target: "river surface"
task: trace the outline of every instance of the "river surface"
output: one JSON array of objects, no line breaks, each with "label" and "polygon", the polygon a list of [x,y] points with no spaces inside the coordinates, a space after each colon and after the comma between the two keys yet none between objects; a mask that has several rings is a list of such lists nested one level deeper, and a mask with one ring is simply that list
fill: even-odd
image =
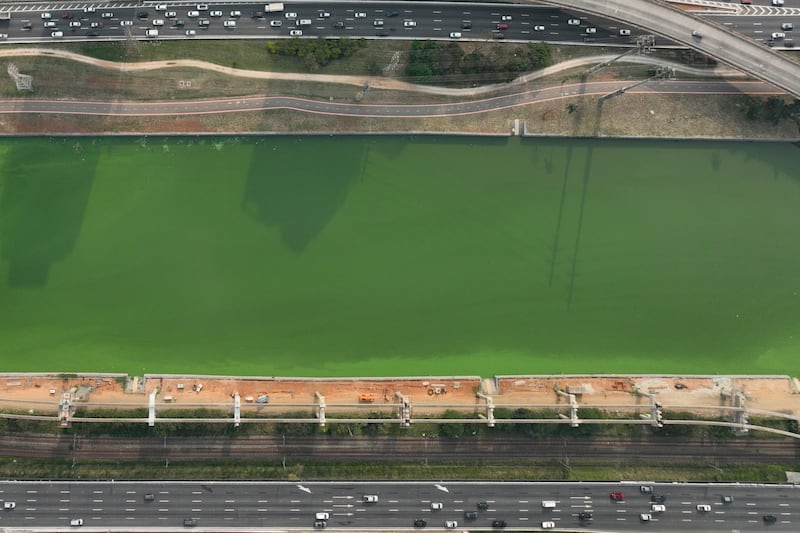
[{"label": "river surface", "polygon": [[147,138],[0,139],[0,371],[99,371],[328,376],[509,374],[514,373],[795,373],[800,344],[800,147],[789,144],[758,143],[391,137]]}]

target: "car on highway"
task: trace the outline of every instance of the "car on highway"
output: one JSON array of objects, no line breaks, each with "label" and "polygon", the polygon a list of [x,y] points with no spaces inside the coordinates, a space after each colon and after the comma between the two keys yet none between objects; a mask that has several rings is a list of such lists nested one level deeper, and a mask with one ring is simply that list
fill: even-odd
[{"label": "car on highway", "polygon": [[154,9],[156,10],[154,11],[166,11],[167,9],[167,4],[157,4]]},{"label": "car on highway", "polygon": [[710,512],[711,510],[711,506],[707,504],[698,504],[696,507],[697,511],[702,512]]},{"label": "car on highway", "polygon": [[280,20],[271,20],[270,23],[270,27],[277,28],[282,26],[282,21]]},{"label": "car on highway", "polygon": [[779,32],[774,32],[771,34],[771,38],[775,40],[779,40],[785,38],[785,33]]},{"label": "car on highway", "polygon": [[462,29],[471,29],[472,27],[472,22],[470,21],[462,21],[461,26]]},{"label": "car on highway", "polygon": [[96,11],[96,7],[94,6],[88,6],[83,8],[83,12],[86,13],[95,13]]},{"label": "car on highway", "polygon": [[165,20],[163,19],[155,19],[152,21],[152,25],[155,26],[164,26],[165,24]]},{"label": "car on highway", "polygon": [[71,19],[73,18],[73,14],[67,12],[63,12],[59,15],[62,20],[66,20]]},{"label": "car on highway", "polygon": [[149,29],[147,30],[146,31],[146,37],[155,38],[159,36],[159,31],[156,29]]},{"label": "car on highway", "polygon": [[414,527],[421,528],[422,528],[426,527],[427,523],[424,519],[416,519],[414,522]]},{"label": "car on highway", "polygon": [[493,528],[505,528],[507,523],[503,520],[493,520],[492,525]]},{"label": "car on highway", "polygon": [[734,497],[730,495],[723,495],[721,498],[722,503],[725,504],[732,504],[734,501]]},{"label": "car on highway", "polygon": [[413,20],[404,20],[403,25],[405,26],[403,27],[410,28],[415,27],[417,26],[417,22]]},{"label": "car on highway", "polygon": [[208,27],[210,24],[210,20],[208,19],[199,19],[198,22],[198,26],[204,27]]},{"label": "car on highway", "polygon": [[772,0],[772,5],[775,6],[783,6],[784,4],[784,0]]},{"label": "car on highway", "polygon": [[623,492],[616,491],[610,493],[610,499],[613,501],[622,502],[625,500],[625,496]]},{"label": "car on highway", "polygon": [[196,36],[196,31],[197,30],[191,29],[185,31],[185,35],[188,37]]},{"label": "car on highway", "polygon": [[266,13],[262,11],[254,11],[252,12],[251,13],[251,18],[260,18],[258,19],[264,18],[266,17]]},{"label": "car on highway", "polygon": [[206,4],[197,4],[196,9],[200,11],[204,11],[209,9],[208,5]]},{"label": "car on highway", "polygon": [[355,12],[354,17],[357,18],[365,18],[367,17],[367,13],[365,12]]},{"label": "car on highway", "polygon": [[545,26],[541,25],[535,25],[534,27],[534,31],[545,31]]},{"label": "car on highway", "polygon": [[318,18],[323,18],[321,19],[330,18],[331,16],[331,14],[332,13],[323,11],[318,13]]},{"label": "car on highway", "polygon": [[314,528],[317,529],[325,529],[327,525],[327,522],[322,520],[316,520],[314,523]]},{"label": "car on highway", "polygon": [[123,27],[128,27],[133,25],[133,21],[131,20],[121,20],[120,22],[120,26]]},{"label": "car on highway", "polygon": [[653,503],[652,505],[651,503],[651,512],[656,513],[662,513],[666,511],[666,509],[665,505],[661,504],[657,504]]},{"label": "car on highway", "polygon": [[569,19],[568,21],[568,25],[572,25],[577,26],[581,24],[581,23],[580,19]]},{"label": "car on highway", "polygon": [[167,11],[164,16],[167,18],[176,18],[177,16],[177,12],[173,11]]},{"label": "car on highway", "polygon": [[112,12],[104,12],[102,13],[101,14],[101,18],[112,18],[114,17],[114,13]]},{"label": "car on highway", "polygon": [[651,514],[647,513],[642,513],[639,515],[640,521],[644,522],[648,522],[651,521],[652,517]]},{"label": "car on highway", "polygon": [[397,11],[389,11],[386,16],[392,18],[390,17],[395,17],[399,16],[400,13]]},{"label": "car on highway", "polygon": [[5,501],[3,505],[3,508],[6,510],[12,510],[16,507],[16,503],[13,501]]},{"label": "car on highway", "polygon": [[24,31],[28,31],[32,30],[32,23],[30,22],[25,22],[21,28]]},{"label": "car on highway", "polygon": [[645,494],[650,494],[654,491],[653,490],[652,486],[647,485],[643,485],[641,486],[640,487],[640,493]]},{"label": "car on highway", "polygon": [[587,27],[585,31],[586,31],[587,34],[595,34],[597,31],[598,30],[594,27]]},{"label": "car on highway", "polygon": [[184,527],[196,527],[198,524],[198,520],[194,518],[188,518],[183,520],[183,523]]},{"label": "car on highway", "polygon": [[631,34],[631,30],[629,29],[620,29],[619,31],[619,35],[622,36],[630,36]]},{"label": "car on highway", "polygon": [[181,19],[178,19],[173,22],[172,27],[177,28],[183,27],[185,26],[185,22]]},{"label": "car on highway", "polygon": [[315,519],[318,520],[329,520],[331,515],[327,512],[318,512],[316,513],[315,514]]},{"label": "car on highway", "polygon": [[458,527],[458,522],[453,520],[449,520],[444,522],[444,527],[447,529],[454,529]]},{"label": "car on highway", "polygon": [[383,27],[384,25],[384,21],[381,19],[377,19],[373,21],[373,26],[378,27]]},{"label": "car on highway", "polygon": [[510,15],[504,15],[502,16],[501,17],[501,21],[510,21],[512,20],[512,16]]},{"label": "car on highway", "polygon": [[489,508],[489,503],[487,502],[484,501],[477,503],[477,508],[480,510],[488,510]]},{"label": "car on highway", "polygon": [[379,499],[378,495],[374,495],[370,494],[371,495],[364,495],[362,499],[364,503],[376,503],[380,500]]},{"label": "car on highway", "polygon": [[195,10],[191,10],[187,12],[187,16],[191,18],[195,18],[200,16],[200,12]]},{"label": "car on highway", "polygon": [[43,23],[43,27],[48,28],[55,28],[57,25],[58,24],[54,21],[46,21]]},{"label": "car on highway", "polygon": [[650,500],[654,503],[663,503],[667,500],[666,495],[661,494],[657,494],[653,493],[655,494],[651,494]]},{"label": "car on highway", "polygon": [[40,18],[43,19],[51,19],[52,17],[51,13],[47,12],[44,12],[40,14]]},{"label": "car on highway", "polygon": [[500,24],[496,24],[496,29],[501,30],[505,30],[509,28],[509,24],[505,23],[498,23]]},{"label": "car on highway", "polygon": [[81,22],[79,21],[70,21],[69,23],[69,27],[73,28],[77,28],[81,27]]},{"label": "car on highway", "polygon": [[149,18],[149,13],[146,11],[140,11],[137,13],[137,17],[140,19],[145,19]]},{"label": "car on highway", "polygon": [[478,517],[478,512],[474,511],[465,511],[464,514],[464,518],[467,520],[476,520]]},{"label": "car on highway", "polygon": [[230,29],[235,29],[237,24],[235,20],[227,20],[223,22],[223,27]]},{"label": "car on highway", "polygon": [[555,522],[549,521],[543,521],[541,524],[541,528],[544,529],[551,529],[555,528]]},{"label": "car on highway", "polygon": [[462,35],[460,32],[451,32],[449,35],[451,39],[460,39]]},{"label": "car on highway", "polygon": [[776,523],[777,519],[774,515],[770,514],[766,514],[762,516],[763,523],[771,524]]},{"label": "car on highway", "polygon": [[793,30],[793,23],[789,22],[787,23],[783,23],[781,24],[781,28],[782,30],[786,30],[788,31]]},{"label": "car on highway", "polygon": [[580,511],[578,515],[578,519],[581,521],[592,521],[593,519],[593,515],[592,511]]},{"label": "car on highway", "polygon": [[221,17],[223,16],[223,12],[220,10],[213,10],[208,14],[212,17]]},{"label": "car on highway", "polygon": [[72,526],[79,527],[83,525],[83,519],[77,518],[79,519],[71,519],[70,522],[70,526]]},{"label": "car on highway", "polygon": [[430,506],[431,510],[442,510],[443,508],[443,504],[440,502],[431,502]]},{"label": "car on highway", "polygon": [[239,10],[234,10],[230,12],[230,17],[233,18],[238,18],[242,16],[242,12]]},{"label": "car on highway", "polygon": [[336,21],[338,22],[334,23],[333,27],[337,29],[341,29],[345,28],[345,26],[344,22],[340,21]]},{"label": "car on highway", "polygon": [[285,14],[285,18],[288,19],[296,19],[298,16],[299,15],[295,12],[286,12]]},{"label": "car on highway", "polygon": [[497,32],[499,33],[494,33],[493,38],[497,40],[504,40],[506,36],[504,35],[506,34],[502,33]]}]

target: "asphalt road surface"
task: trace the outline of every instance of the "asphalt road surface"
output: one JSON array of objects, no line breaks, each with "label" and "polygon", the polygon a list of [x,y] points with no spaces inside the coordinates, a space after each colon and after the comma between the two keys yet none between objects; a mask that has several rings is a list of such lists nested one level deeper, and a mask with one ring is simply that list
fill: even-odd
[{"label": "asphalt road surface", "polygon": [[[0,528],[69,528],[69,520],[82,519],[87,527],[131,531],[137,528],[182,528],[184,519],[197,519],[197,527],[227,530],[234,528],[313,528],[316,512],[328,512],[327,529],[413,528],[414,519],[425,519],[429,528],[441,529],[447,520],[457,521],[460,529],[491,529],[492,520],[505,520],[507,529],[538,530],[543,521],[553,521],[558,529],[585,530],[697,532],[797,531],[800,524],[800,490],[791,486],[676,484],[641,483],[666,498],[664,512],[651,512],[651,494],[640,493],[640,484],[548,483],[383,482],[291,483],[280,482],[227,483],[207,482],[0,482],[0,499],[14,502],[17,508],[0,513]],[[465,520],[464,512],[477,511],[479,501],[489,504],[474,520]],[[581,525],[577,513],[591,510],[594,519]],[[624,492],[624,501],[612,501],[611,492]],[[364,495],[378,495],[378,503],[364,503]],[[764,525],[763,514],[775,516],[775,524]],[[652,514],[652,521],[643,525],[640,513]],[[698,504],[708,504],[712,510],[705,512],[697,509]],[[543,508],[543,500],[556,502],[554,508]],[[432,510],[431,503],[442,503],[442,510]],[[723,496],[733,496],[733,503],[723,503]],[[146,501],[145,494],[152,494],[153,501]]]}]

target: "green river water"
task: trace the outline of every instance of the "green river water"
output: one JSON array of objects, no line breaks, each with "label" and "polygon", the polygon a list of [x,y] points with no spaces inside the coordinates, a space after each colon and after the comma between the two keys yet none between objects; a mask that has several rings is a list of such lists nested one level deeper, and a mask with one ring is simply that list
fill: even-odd
[{"label": "green river water", "polygon": [[797,373],[800,326],[800,148],[791,144],[407,137],[148,138],[0,139],[0,371],[99,371],[320,376],[443,375],[530,373]]}]

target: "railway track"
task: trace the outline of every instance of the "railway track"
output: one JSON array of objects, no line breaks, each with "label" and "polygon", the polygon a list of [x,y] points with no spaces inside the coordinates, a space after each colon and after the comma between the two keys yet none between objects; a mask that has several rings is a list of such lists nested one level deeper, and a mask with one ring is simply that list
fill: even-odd
[{"label": "railway track", "polygon": [[800,462],[800,449],[795,439],[733,439],[722,441],[674,438],[667,439],[633,440],[574,438],[540,439],[501,436],[493,437],[463,437],[459,439],[404,437],[357,438],[320,436],[196,437],[149,437],[139,438],[17,434],[0,436],[0,456],[19,458],[82,459],[133,461],[184,461],[207,460],[256,461],[322,461],[331,460],[454,463],[479,461],[485,464],[512,464],[516,463],[569,460],[622,461],[629,463],[704,463],[712,461],[717,465],[748,463],[761,463],[794,465]]}]

